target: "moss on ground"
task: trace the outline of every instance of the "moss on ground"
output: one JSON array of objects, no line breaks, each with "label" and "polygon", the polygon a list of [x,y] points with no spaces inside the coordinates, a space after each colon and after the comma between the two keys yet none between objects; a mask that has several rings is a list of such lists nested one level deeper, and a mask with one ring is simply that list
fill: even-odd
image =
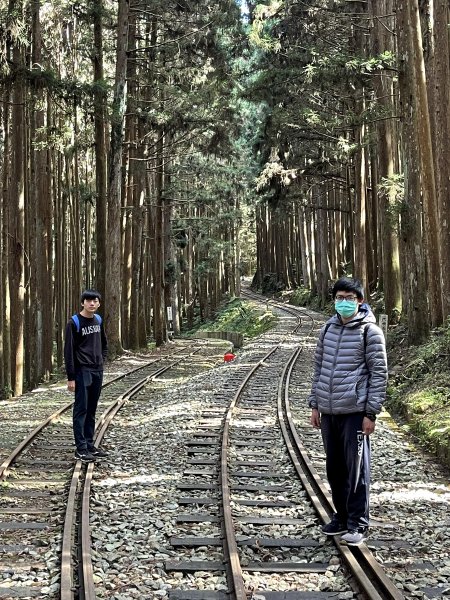
[{"label": "moss on ground", "polygon": [[405,346],[406,332],[400,325],[388,337],[388,348],[390,375],[386,407],[395,416],[403,417],[406,421],[405,427],[429,450],[435,454],[446,466],[450,466],[450,325],[434,331],[426,344],[414,347]]},{"label": "moss on ground", "polygon": [[257,305],[251,302],[242,300],[238,298],[234,298],[228,302],[218,311],[213,319],[206,321],[196,328],[188,332],[188,335],[203,331],[217,331],[241,333],[246,337],[255,337],[271,329],[277,320],[276,315],[269,310],[262,309]]},{"label": "moss on ground", "polygon": [[282,296],[290,302],[288,303],[298,306],[308,307],[313,310],[321,311],[330,316],[334,314],[334,304],[331,299],[323,308],[319,297],[311,292],[308,288],[299,287],[295,289],[283,292]]}]

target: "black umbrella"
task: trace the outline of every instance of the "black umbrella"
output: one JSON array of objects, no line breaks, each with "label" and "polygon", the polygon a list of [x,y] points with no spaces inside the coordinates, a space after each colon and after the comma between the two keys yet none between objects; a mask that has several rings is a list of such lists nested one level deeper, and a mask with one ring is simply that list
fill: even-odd
[{"label": "black umbrella", "polygon": [[361,466],[363,462],[364,453],[365,439],[365,434],[361,431],[357,431],[357,463],[355,483],[354,492],[356,492],[361,473]]}]

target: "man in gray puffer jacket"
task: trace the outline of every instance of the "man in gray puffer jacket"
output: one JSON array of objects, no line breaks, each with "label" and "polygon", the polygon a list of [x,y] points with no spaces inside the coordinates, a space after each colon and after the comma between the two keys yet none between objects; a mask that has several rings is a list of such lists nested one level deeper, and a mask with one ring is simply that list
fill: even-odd
[{"label": "man in gray puffer jacket", "polygon": [[384,335],[368,305],[364,303],[364,292],[361,282],[355,279],[341,278],[334,284],[333,291],[336,313],[321,329],[315,355],[315,368],[309,405],[312,409],[311,425],[321,429],[326,455],[327,477],[331,488],[333,501],[336,512],[331,521],[321,528],[326,535],[343,534],[341,540],[350,545],[360,545],[368,532],[369,520],[370,449],[369,437],[375,429],[376,415],[380,412],[386,393],[388,371]]}]

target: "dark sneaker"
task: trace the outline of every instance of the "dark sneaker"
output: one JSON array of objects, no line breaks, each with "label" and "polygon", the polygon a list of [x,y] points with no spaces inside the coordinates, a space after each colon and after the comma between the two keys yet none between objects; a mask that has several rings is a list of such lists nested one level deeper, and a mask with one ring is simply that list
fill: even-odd
[{"label": "dark sneaker", "polygon": [[87,450],[83,450],[79,451],[77,450],[75,453],[75,459],[80,460],[85,463],[95,462],[96,458],[95,457],[92,453]]},{"label": "dark sneaker", "polygon": [[355,529],[349,530],[346,534],[342,535],[341,540],[343,542],[350,546],[358,546],[362,544],[367,536],[367,528],[362,527]]},{"label": "dark sneaker", "polygon": [[108,456],[108,453],[99,448],[98,448],[94,446],[88,450],[90,454],[97,458],[103,458]]},{"label": "dark sneaker", "polygon": [[347,532],[347,526],[343,525],[337,518],[333,517],[329,523],[322,526],[322,532],[326,535],[330,536],[339,535]]}]

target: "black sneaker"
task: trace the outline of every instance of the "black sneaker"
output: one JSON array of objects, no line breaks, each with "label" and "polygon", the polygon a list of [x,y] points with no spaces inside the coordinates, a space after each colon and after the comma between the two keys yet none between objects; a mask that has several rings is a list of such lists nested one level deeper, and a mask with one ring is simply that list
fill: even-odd
[{"label": "black sneaker", "polygon": [[332,519],[329,523],[322,526],[322,532],[326,535],[330,536],[339,535],[348,532],[347,526],[343,525],[334,515]]},{"label": "black sneaker", "polygon": [[75,453],[75,457],[77,460],[81,460],[82,462],[87,463],[95,462],[96,460],[95,456],[90,452],[88,450],[84,450],[78,451],[78,449]]},{"label": "black sneaker", "polygon": [[95,447],[90,448],[88,451],[90,454],[97,458],[103,458],[108,456],[108,453],[99,448]]},{"label": "black sneaker", "polygon": [[350,546],[358,546],[362,544],[367,536],[368,529],[364,527],[360,527],[360,528],[349,530],[346,534],[342,535],[341,540]]}]

